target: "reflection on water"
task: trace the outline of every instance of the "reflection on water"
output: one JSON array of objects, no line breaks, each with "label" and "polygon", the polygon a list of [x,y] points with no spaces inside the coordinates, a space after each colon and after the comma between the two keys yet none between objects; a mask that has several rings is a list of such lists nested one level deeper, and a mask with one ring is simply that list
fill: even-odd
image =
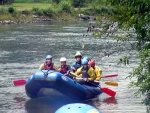
[{"label": "reflection on water", "polygon": [[51,113],[49,112],[53,113],[60,107],[66,104],[80,102],[80,101],[71,100],[71,99],[61,96],[57,96],[59,97],[53,95],[52,96],[48,97],[50,96],[40,98],[38,99],[31,99],[26,102],[25,107],[26,111],[29,113],[35,113],[36,110],[36,113]]},{"label": "reflection on water", "polygon": [[[136,113],[137,111],[140,113],[146,113],[146,107],[141,102],[142,97],[136,98],[133,93],[137,88],[128,89],[129,79],[125,79],[130,71],[132,71],[132,68],[137,66],[136,64],[138,61],[135,55],[135,51],[126,51],[122,52],[120,48],[116,50],[117,43],[111,36],[109,39],[103,38],[101,40],[92,38],[89,34],[86,33],[87,27],[89,23],[85,22],[64,22],[60,23],[39,23],[33,24],[9,25],[0,26],[0,71],[1,75],[0,86],[1,93],[0,94],[0,112],[3,113],[53,113],[57,109],[65,104],[76,103],[82,103],[89,104],[96,107],[104,113]],[[113,73],[118,73],[119,76],[110,78],[103,78],[102,81],[101,86],[107,87],[117,92],[116,98],[113,98],[108,95],[104,93],[97,97],[91,100],[82,101],[72,100],[66,97],[52,95],[48,97],[44,97],[36,99],[29,99],[25,93],[24,86],[16,87],[13,86],[12,81],[18,79],[26,79],[30,77],[38,68],[45,60],[45,56],[48,54],[54,55],[53,62],[60,66],[59,58],[63,56],[67,57],[67,63],[71,65],[75,61],[74,56],[79,49],[83,54],[83,56],[88,56],[92,58],[96,61],[96,65],[100,66],[103,71],[103,76]],[[127,55],[129,52],[134,55],[130,60],[130,64],[126,66],[122,65],[117,65],[118,60],[123,56]],[[110,86],[102,83],[105,81],[114,81],[119,83],[119,87]],[[124,44],[124,48],[128,48],[129,45]],[[103,54],[108,52],[112,54],[108,55]]]},{"label": "reflection on water", "polygon": [[[43,113],[41,112],[47,113],[51,113],[49,112],[53,113],[59,108],[64,105],[74,103],[82,103],[91,105],[96,107],[100,106],[100,100],[99,98],[95,98],[90,100],[80,101],[82,100],[73,100],[64,96],[57,96],[53,95],[51,96],[43,97],[36,99],[32,99],[28,100],[25,104],[25,108],[27,112],[28,113],[35,113],[36,110],[36,113]],[[117,100],[113,97],[109,97],[101,101],[108,104],[117,104]],[[23,100],[25,99],[20,99]]]},{"label": "reflection on water", "polygon": [[107,104],[118,104],[116,98],[114,97],[111,97],[107,98],[101,101]]}]

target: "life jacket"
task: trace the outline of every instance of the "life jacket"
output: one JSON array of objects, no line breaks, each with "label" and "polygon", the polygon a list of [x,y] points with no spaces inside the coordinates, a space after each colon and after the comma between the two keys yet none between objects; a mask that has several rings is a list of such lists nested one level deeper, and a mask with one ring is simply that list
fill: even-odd
[{"label": "life jacket", "polygon": [[82,62],[77,63],[79,62],[75,62],[75,67],[76,69],[80,68],[82,64],[80,63]]},{"label": "life jacket", "polygon": [[82,66],[82,72],[81,70],[82,76],[82,78],[89,78],[90,76],[88,74],[88,69],[90,68],[85,69],[84,70]]},{"label": "life jacket", "polygon": [[44,66],[44,70],[54,70],[53,65],[55,64],[52,63],[49,67],[46,63],[45,61]]},{"label": "life jacket", "polygon": [[60,73],[65,74],[66,74],[69,69],[69,66],[67,65],[64,67],[60,66]]}]

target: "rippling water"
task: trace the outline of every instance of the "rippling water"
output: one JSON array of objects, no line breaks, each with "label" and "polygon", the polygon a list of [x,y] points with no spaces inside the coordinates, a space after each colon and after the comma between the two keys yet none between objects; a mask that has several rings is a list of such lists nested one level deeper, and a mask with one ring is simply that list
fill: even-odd
[{"label": "rippling water", "polygon": [[[53,113],[61,106],[66,104],[80,102],[78,101],[72,100],[66,97],[61,96],[57,97],[53,95],[49,97],[35,99],[31,99],[27,97],[25,93],[24,86],[16,87],[13,86],[12,81],[16,79],[26,79],[32,75],[45,60],[45,56],[48,54],[52,54],[54,57],[53,61],[58,65],[60,65],[59,60],[61,56],[65,56],[68,60],[68,64],[72,64],[74,61],[74,55],[78,50],[83,52],[83,56],[87,56],[91,57],[96,60],[97,65],[101,67],[103,71],[103,75],[114,73],[118,73],[120,75],[118,77],[108,78],[103,78],[101,84],[103,87],[107,87],[117,92],[117,94],[115,98],[110,97],[104,93],[95,99],[83,101],[79,103],[84,103],[92,105],[98,108],[104,113],[135,113],[137,112],[142,113],[146,113],[146,108],[141,102],[142,97],[134,97],[134,92],[137,88],[127,88],[130,81],[129,79],[125,79],[132,70],[132,68],[137,66],[138,59],[134,55],[136,52],[133,50],[127,50],[123,53],[121,50],[130,46],[127,44],[123,44],[123,46],[118,49],[116,41],[111,38],[94,39],[90,35],[86,33],[87,27],[89,23],[85,22],[62,22],[60,23],[40,23],[32,24],[10,25],[0,25],[0,71],[1,75],[0,84],[0,112],[3,113]],[[126,66],[122,65],[117,65],[120,58],[131,53],[133,56],[130,60],[130,64]],[[115,81],[119,83],[119,87],[109,86],[102,83],[108,80],[109,81]],[[109,57],[103,53],[111,53]]]}]

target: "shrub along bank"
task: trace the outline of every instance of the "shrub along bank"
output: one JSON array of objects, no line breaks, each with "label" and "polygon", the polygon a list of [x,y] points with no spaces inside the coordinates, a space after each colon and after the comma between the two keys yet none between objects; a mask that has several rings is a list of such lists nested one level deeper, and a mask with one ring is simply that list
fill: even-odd
[{"label": "shrub along bank", "polygon": [[[11,22],[13,22],[12,21],[16,23],[27,22],[39,21],[44,20],[44,21],[59,20],[74,20],[78,19],[78,14],[92,15],[96,16],[100,14],[101,15],[105,13],[109,13],[111,14],[113,10],[104,6],[100,5],[95,8],[95,4],[88,4],[88,2],[85,2],[85,0],[81,0],[78,4],[77,0],[75,3],[75,0],[61,0],[63,1],[57,0],[33,0],[35,1],[29,0],[31,1],[25,0],[26,1],[20,0],[15,0],[16,3],[7,4],[3,5],[0,5],[0,22],[8,20]],[[86,0],[88,1],[90,1],[91,0]]]}]

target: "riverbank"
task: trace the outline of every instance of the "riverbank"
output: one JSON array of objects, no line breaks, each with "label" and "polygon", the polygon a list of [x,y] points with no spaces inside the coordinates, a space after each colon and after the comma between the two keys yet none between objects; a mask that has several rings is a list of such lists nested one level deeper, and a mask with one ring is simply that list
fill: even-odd
[{"label": "riverbank", "polygon": [[73,6],[66,4],[68,5],[63,4],[63,5],[54,4],[36,3],[28,4],[30,3],[13,3],[12,5],[8,5],[0,6],[0,24],[14,24],[29,23],[46,22],[51,22],[56,21],[54,22],[67,21],[71,21],[88,20],[96,20],[96,16],[94,16],[82,14],[86,9],[77,8],[71,7]]},{"label": "riverbank", "polygon": [[36,15],[32,15],[32,17],[26,17],[26,19],[20,20],[9,19],[3,20],[0,21],[0,24],[16,24],[29,23],[33,23],[48,22],[54,22],[69,21],[76,21],[80,19],[78,18],[72,19],[58,18],[52,18],[44,17],[40,17]]},{"label": "riverbank", "polygon": [[16,20],[10,20],[12,19],[9,20],[5,19],[7,20],[2,20],[1,19],[0,24],[15,24],[30,23],[34,23],[49,22],[55,22],[70,21],[87,21],[91,20],[95,21],[96,19],[96,17],[94,16],[90,16],[86,15],[82,16],[84,15],[81,16],[79,13],[79,16],[74,18],[69,18],[69,19],[58,17],[60,18],[50,18],[44,17],[46,18],[40,17],[39,17],[36,15],[32,15],[33,17],[32,18],[34,19],[30,19],[30,18],[25,20],[21,20],[17,21],[19,20],[14,21]]}]

